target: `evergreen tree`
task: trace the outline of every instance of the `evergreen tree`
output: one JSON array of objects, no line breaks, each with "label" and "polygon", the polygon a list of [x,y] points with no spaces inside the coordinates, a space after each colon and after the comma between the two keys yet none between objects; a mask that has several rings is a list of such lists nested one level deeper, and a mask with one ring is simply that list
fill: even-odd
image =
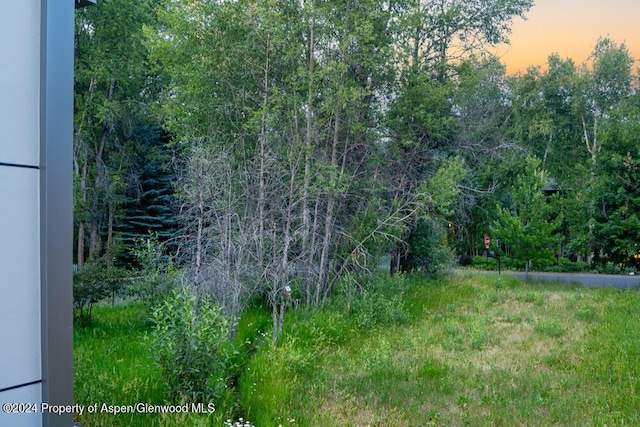
[{"label": "evergreen tree", "polygon": [[159,241],[164,242],[171,238],[177,230],[176,202],[174,196],[173,183],[176,177],[170,166],[172,156],[167,146],[170,136],[163,132],[159,127],[145,125],[137,128],[133,131],[129,147],[132,158],[129,170],[125,177],[124,197],[116,227],[116,231],[120,233],[125,250],[134,248],[137,240],[148,237],[150,232],[157,235]]},{"label": "evergreen tree", "polygon": [[552,207],[543,191],[546,183],[545,174],[540,168],[540,160],[529,156],[525,161],[523,172],[517,175],[515,184],[510,191],[512,199],[510,205],[497,207],[497,217],[491,228],[491,236],[495,239],[500,239],[508,248],[516,261],[528,268],[532,261],[538,267],[553,264],[555,244],[558,239],[557,232],[562,221],[562,215],[553,212]]}]

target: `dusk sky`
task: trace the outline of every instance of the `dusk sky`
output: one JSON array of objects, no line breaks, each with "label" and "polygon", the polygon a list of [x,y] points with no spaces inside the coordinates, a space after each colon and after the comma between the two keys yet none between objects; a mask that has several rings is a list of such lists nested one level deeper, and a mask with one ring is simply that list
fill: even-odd
[{"label": "dusk sky", "polygon": [[557,53],[563,58],[571,57],[577,65],[584,63],[592,51],[599,37],[608,36],[618,44],[625,43],[631,54],[637,60],[640,56],[640,0],[536,0],[527,15],[526,21],[519,18],[514,20],[510,45],[500,47],[497,52],[502,62],[506,64],[508,73],[525,72],[527,67],[531,65],[545,65],[548,57],[552,53]]}]

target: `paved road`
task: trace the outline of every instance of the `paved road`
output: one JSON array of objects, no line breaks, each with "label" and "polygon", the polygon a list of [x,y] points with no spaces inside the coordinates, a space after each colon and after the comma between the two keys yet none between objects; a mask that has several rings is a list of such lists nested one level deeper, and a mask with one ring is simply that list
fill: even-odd
[{"label": "paved road", "polygon": [[[585,273],[562,273],[530,272],[528,274],[524,272],[506,271],[502,271],[502,274],[507,274],[526,279],[537,281],[549,281],[573,283],[582,285],[586,287],[614,287],[624,289],[640,288],[640,275],[613,275]],[[497,272],[487,272],[491,274],[497,274]]]}]

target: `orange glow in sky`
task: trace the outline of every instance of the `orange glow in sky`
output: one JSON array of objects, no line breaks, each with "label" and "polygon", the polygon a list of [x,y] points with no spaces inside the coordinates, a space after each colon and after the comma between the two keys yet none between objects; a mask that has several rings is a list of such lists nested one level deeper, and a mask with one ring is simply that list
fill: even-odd
[{"label": "orange glow in sky", "polygon": [[624,43],[635,60],[640,57],[640,0],[535,0],[534,4],[526,16],[526,21],[519,18],[514,20],[510,37],[511,45],[501,45],[497,50],[498,55],[507,67],[507,73],[525,72],[528,66],[541,65],[544,69],[549,54],[558,53],[562,59],[569,57],[578,65],[584,63],[591,53],[599,37],[608,37],[618,44]]}]

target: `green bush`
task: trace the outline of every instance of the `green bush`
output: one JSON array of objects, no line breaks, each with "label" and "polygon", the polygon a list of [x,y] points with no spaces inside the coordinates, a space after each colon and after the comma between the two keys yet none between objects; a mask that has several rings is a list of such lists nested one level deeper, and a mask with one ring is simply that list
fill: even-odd
[{"label": "green bush", "polygon": [[126,270],[106,265],[103,261],[86,263],[84,268],[74,273],[73,278],[73,295],[74,317],[78,319],[81,326],[88,326],[92,322],[91,313],[93,305],[107,298],[115,299],[117,297],[122,296],[124,285],[123,284],[131,273]]},{"label": "green bush", "polygon": [[143,273],[130,283],[127,289],[127,295],[145,302],[151,307],[155,307],[162,303],[176,288],[178,281],[178,276],[177,272],[168,273],[154,272],[147,274]]},{"label": "green bush", "polygon": [[472,262],[472,267],[477,269],[488,270],[497,270],[498,266],[497,259],[490,257],[474,256]]},{"label": "green bush", "polygon": [[616,265],[612,262],[606,262],[606,263],[602,265],[597,267],[596,270],[598,273],[605,274],[621,274],[622,270],[620,266]]},{"label": "green bush", "polygon": [[138,276],[133,281],[129,282],[127,290],[128,295],[146,302],[152,307],[159,305],[177,287],[179,276],[179,272],[176,267],[171,258],[163,255],[162,246],[158,240],[157,234],[151,234],[147,239],[136,239],[132,254],[140,268]]},{"label": "green bush", "polygon": [[587,263],[583,262],[574,262],[568,259],[563,257],[558,259],[558,266],[560,267],[560,271],[567,272],[578,272],[585,271],[588,267]]},{"label": "green bush", "polygon": [[[410,289],[409,278],[414,276],[403,273],[398,273],[391,277],[386,271],[371,275],[348,275],[340,280],[330,301],[329,307],[332,311],[344,313],[344,317],[337,317],[327,318],[328,323],[318,327],[323,330],[322,336],[327,340],[337,342],[342,339],[340,329],[350,324],[359,329],[366,330],[378,325],[389,325],[397,323],[404,323],[410,319],[410,314],[406,303],[407,293]],[[335,325],[345,325],[339,327]]]},{"label": "green bush", "polygon": [[175,404],[186,399],[190,402],[207,402],[216,397],[221,397],[226,385],[227,358],[225,350],[228,345],[229,322],[220,309],[207,301],[199,300],[187,287],[173,291],[163,304],[153,310],[152,316],[155,327],[152,336],[152,350],[157,362],[162,370],[163,379],[169,391],[171,399]]},{"label": "green bush", "polygon": [[430,218],[424,218],[419,221],[409,235],[407,242],[410,248],[409,255],[409,270],[416,270],[430,273],[434,273],[448,269],[454,264],[454,256],[450,247],[446,242],[447,231],[441,222]]}]

